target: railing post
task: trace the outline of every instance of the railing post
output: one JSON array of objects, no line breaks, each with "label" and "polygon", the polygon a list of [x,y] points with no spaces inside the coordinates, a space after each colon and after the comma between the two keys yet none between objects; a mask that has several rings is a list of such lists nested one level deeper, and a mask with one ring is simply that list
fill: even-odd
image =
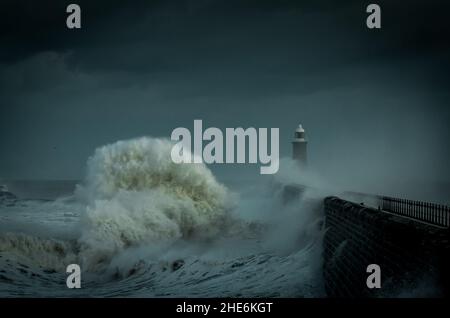
[{"label": "railing post", "polygon": [[450,211],[448,207],[446,207],[446,217],[447,221],[446,226],[450,226]]},{"label": "railing post", "polygon": [[447,215],[446,206],[443,206],[443,225],[446,226],[447,226]]},{"label": "railing post", "polygon": [[434,216],[433,210],[431,204],[427,203],[429,213],[430,217],[430,221],[432,222],[429,222],[434,224],[435,222],[435,214]]},{"label": "railing post", "polygon": [[419,211],[418,201],[414,200],[414,208],[419,219],[420,218],[421,220],[420,209]]},{"label": "railing post", "polygon": [[423,215],[425,221],[429,221],[428,219],[428,215],[426,207],[425,202],[421,201],[420,204],[421,204],[421,208]]},{"label": "railing post", "polygon": [[419,217],[423,220],[423,217],[421,213],[420,208],[419,201],[416,201],[416,208],[418,212]]},{"label": "railing post", "polygon": [[423,218],[425,220],[427,220],[426,214],[423,203],[424,202],[420,201],[420,208],[422,212]]},{"label": "railing post", "polygon": [[447,212],[446,207],[445,205],[441,206],[443,207],[443,224],[444,226],[448,226],[447,221]]},{"label": "railing post", "polygon": [[435,216],[433,208],[431,204],[429,202],[428,206],[431,220],[431,224],[432,222],[434,225],[435,221]]},{"label": "railing post", "polygon": [[423,207],[423,202],[419,201],[419,205],[423,219],[426,220],[426,216],[425,211]]},{"label": "railing post", "polygon": [[425,220],[428,222],[429,222],[429,218],[428,211],[427,211],[425,202],[422,202],[422,208],[424,212],[425,216]]},{"label": "railing post", "polygon": [[423,207],[423,203],[420,201],[419,202],[419,208],[420,208],[423,219],[426,220],[426,217],[425,212]]},{"label": "railing post", "polygon": [[417,214],[420,219],[422,219],[419,208],[418,201],[415,200],[414,202],[414,206]]},{"label": "railing post", "polygon": [[434,217],[433,210],[431,204],[427,203],[428,212],[430,217],[430,223],[433,223],[434,225]]},{"label": "railing post", "polygon": [[439,221],[439,205],[434,205],[436,219],[436,223],[438,226],[440,222]]},{"label": "railing post", "polygon": [[447,219],[446,224],[446,226],[450,226],[450,211],[448,207],[446,207],[446,221]]},{"label": "railing post", "polygon": [[421,220],[423,220],[422,215],[420,213],[419,205],[419,201],[413,201],[415,202],[415,206],[417,211],[417,214]]},{"label": "railing post", "polygon": [[438,220],[438,224],[440,225],[442,224],[441,215],[441,205],[437,205],[437,210]]},{"label": "railing post", "polygon": [[432,209],[433,221],[435,225],[437,222],[437,215],[435,206],[434,206],[430,203],[431,209]]},{"label": "railing post", "polygon": [[420,218],[423,219],[421,213],[419,203],[419,201],[414,201],[416,202],[416,206],[417,212]]}]

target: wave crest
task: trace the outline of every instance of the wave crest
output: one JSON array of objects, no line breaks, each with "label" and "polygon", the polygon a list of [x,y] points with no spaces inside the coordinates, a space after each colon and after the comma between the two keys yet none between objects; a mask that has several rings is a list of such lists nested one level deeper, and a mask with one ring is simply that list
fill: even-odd
[{"label": "wave crest", "polygon": [[83,259],[87,262],[94,265],[103,263],[105,259],[130,246],[173,241],[179,239],[206,239],[213,238],[225,231],[231,220],[228,212],[231,207],[231,197],[227,188],[218,182],[208,168],[203,164],[176,164],[172,162],[170,155],[172,144],[169,140],[144,137],[127,141],[121,141],[97,149],[92,157],[88,160],[88,172],[84,185],[78,189],[78,194],[83,196],[87,203],[87,208],[83,220],[82,234],[79,240]]},{"label": "wave crest", "polygon": [[19,233],[5,233],[0,235],[0,252],[3,255],[9,255],[9,258],[23,263],[36,265],[46,269],[59,270],[65,270],[66,265],[77,262],[77,256],[75,252],[74,244],[70,242],[41,238]]}]

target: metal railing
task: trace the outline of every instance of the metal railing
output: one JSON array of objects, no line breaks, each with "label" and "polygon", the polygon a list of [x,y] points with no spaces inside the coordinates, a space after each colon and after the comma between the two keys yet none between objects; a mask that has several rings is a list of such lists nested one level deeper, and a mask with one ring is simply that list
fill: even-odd
[{"label": "metal railing", "polygon": [[450,207],[438,204],[419,201],[396,198],[383,196],[379,196],[380,203],[379,208],[385,211],[419,220],[432,224],[440,226],[449,227],[450,223]]}]

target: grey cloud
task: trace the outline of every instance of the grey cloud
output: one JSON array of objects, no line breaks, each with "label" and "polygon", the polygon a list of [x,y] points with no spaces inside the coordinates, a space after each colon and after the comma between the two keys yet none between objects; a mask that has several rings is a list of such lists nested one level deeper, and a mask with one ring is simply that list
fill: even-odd
[{"label": "grey cloud", "polygon": [[[445,160],[450,154],[446,143],[450,135],[448,102],[449,46],[442,34],[450,34],[440,18],[442,9],[432,18],[430,9],[415,1],[405,7],[403,3],[383,2],[385,20],[381,32],[369,32],[363,25],[363,7],[360,2],[315,1],[310,3],[295,1],[228,1],[134,2],[82,2],[83,30],[72,32],[61,26],[60,3],[55,8],[51,2],[42,2],[33,15],[28,10],[22,20],[15,19],[21,6],[11,2],[1,3],[13,13],[4,19],[0,37],[6,48],[0,55],[0,144],[3,150],[0,159],[0,178],[82,178],[87,158],[97,146],[117,140],[145,135],[168,136],[175,127],[192,125],[194,119],[203,119],[205,124],[222,128],[239,126],[280,127],[282,155],[289,156],[292,130],[300,121],[305,125],[310,139],[311,166],[329,178],[348,187],[351,183],[380,193],[380,187],[418,180],[417,187],[434,182],[450,182],[450,169]],[[241,168],[213,167],[221,175],[243,174]],[[25,24],[15,29],[17,21]],[[421,23],[410,24],[415,19]]]}]

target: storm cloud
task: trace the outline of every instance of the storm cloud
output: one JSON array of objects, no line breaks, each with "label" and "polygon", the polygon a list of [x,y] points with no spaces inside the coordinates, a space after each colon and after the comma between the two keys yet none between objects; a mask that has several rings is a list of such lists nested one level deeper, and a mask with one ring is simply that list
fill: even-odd
[{"label": "storm cloud", "polygon": [[[82,30],[70,30],[65,27],[65,8],[72,1],[5,1],[1,4],[0,97],[0,177],[10,179],[78,179],[83,176],[86,160],[96,147],[118,140],[147,135],[168,137],[175,127],[192,127],[194,119],[202,119],[205,126],[224,127],[279,127],[281,154],[290,157],[290,141],[295,127],[301,122],[307,131],[311,168],[343,187],[380,193],[413,187],[412,192],[450,182],[448,139],[450,135],[449,84],[450,65],[449,26],[446,22],[449,6],[439,1],[378,1],[382,9],[382,30],[368,30],[365,25],[367,3],[359,1],[202,1],[77,1],[82,10]],[[259,178],[256,167],[215,167],[219,176],[246,174]]]}]

